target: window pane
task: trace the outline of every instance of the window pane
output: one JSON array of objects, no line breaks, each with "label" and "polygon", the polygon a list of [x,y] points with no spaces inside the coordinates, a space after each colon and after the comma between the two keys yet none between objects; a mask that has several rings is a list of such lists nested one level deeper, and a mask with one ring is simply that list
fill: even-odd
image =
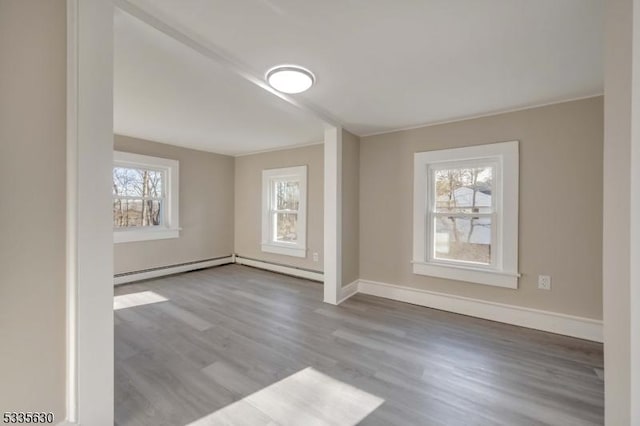
[{"label": "window pane", "polygon": [[446,169],[438,170],[434,170],[434,176],[436,196],[436,212],[467,213],[490,213],[492,210],[492,186],[494,170],[490,165],[486,167]]},{"label": "window pane", "polygon": [[300,186],[298,181],[275,181],[275,201],[276,203],[275,210],[298,210],[299,206],[300,192]]},{"label": "window pane", "polygon": [[154,198],[162,198],[163,194],[163,172],[153,170],[144,171],[147,173],[147,194],[146,196]]},{"label": "window pane", "polygon": [[276,231],[275,240],[282,242],[297,242],[297,221],[298,217],[297,213],[276,213],[275,215]]},{"label": "window pane", "polygon": [[145,227],[161,225],[161,214],[162,200],[123,199],[114,199],[113,204],[113,208],[114,228]]},{"label": "window pane", "polygon": [[135,168],[113,167],[113,196],[138,197],[144,197],[161,198],[163,189],[163,172],[159,171]]},{"label": "window pane", "polygon": [[439,217],[434,219],[435,223],[435,233],[434,250],[436,259],[452,260],[485,264],[491,264],[491,246],[492,226],[490,217],[475,218],[471,217]]}]

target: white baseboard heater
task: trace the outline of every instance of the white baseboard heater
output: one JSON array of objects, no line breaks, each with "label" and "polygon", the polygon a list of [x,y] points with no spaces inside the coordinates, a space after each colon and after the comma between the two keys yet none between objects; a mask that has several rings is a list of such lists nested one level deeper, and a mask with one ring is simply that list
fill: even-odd
[{"label": "white baseboard heater", "polygon": [[322,272],[265,261],[240,256],[235,254],[226,256],[190,262],[123,273],[114,275],[114,285],[122,284],[164,276],[222,265],[236,263],[261,269],[316,281],[323,282],[324,278]]},{"label": "white baseboard heater", "polygon": [[227,264],[235,263],[235,257],[232,253],[232,255],[208,259],[172,265],[118,274],[114,275],[114,285],[122,284],[169,275],[217,266]]},{"label": "white baseboard heater", "polygon": [[323,282],[324,278],[323,272],[298,267],[294,267],[273,262],[266,261],[249,258],[236,254],[235,257],[235,263],[284,274],[316,281]]}]

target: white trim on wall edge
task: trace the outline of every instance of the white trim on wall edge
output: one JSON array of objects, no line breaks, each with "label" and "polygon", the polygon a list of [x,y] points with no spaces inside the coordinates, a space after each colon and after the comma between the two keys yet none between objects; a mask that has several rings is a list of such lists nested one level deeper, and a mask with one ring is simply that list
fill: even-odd
[{"label": "white trim on wall edge", "polygon": [[271,271],[293,276],[321,282],[324,282],[324,274],[320,272],[308,271],[310,270],[296,268],[252,259],[244,258],[236,255],[235,259],[235,263],[242,265],[251,266],[257,268]]},{"label": "white trim on wall edge", "polygon": [[136,272],[130,274],[117,276],[114,277],[114,285],[123,284],[147,279],[170,275],[178,273],[185,272],[227,264],[234,263],[234,257],[232,254],[231,256],[215,259],[205,261],[173,266],[151,270]]},{"label": "white trim on wall edge", "polygon": [[254,151],[243,153],[234,154],[230,154],[230,156],[235,157],[239,157],[255,155],[275,152],[280,151],[295,149],[299,149],[313,146],[322,145],[324,144],[324,141],[317,142],[295,145],[291,145],[268,148],[261,150]]},{"label": "white trim on wall edge", "polygon": [[492,302],[396,285],[362,279],[358,281],[357,292],[361,293],[446,311],[549,332],[583,339],[603,343],[603,325],[602,321],[582,317]]},{"label": "white trim on wall edge", "polygon": [[604,95],[603,91],[592,94],[553,101],[538,103],[503,109],[495,110],[483,113],[455,117],[448,119],[439,120],[401,127],[389,130],[375,131],[375,132],[358,135],[360,138],[364,138],[418,129],[472,120],[523,111],[577,101],[600,97]]},{"label": "white trim on wall edge", "polygon": [[344,286],[340,289],[339,298],[337,304],[339,304],[343,302],[354,295],[358,293],[359,287],[359,280],[356,280]]},{"label": "white trim on wall edge", "polygon": [[78,235],[77,218],[79,205],[78,194],[79,153],[78,128],[79,123],[78,110],[79,99],[78,88],[78,66],[79,58],[78,35],[79,31],[78,0],[66,0],[67,14],[67,77],[66,100],[67,104],[66,117],[67,130],[66,153],[66,271],[65,299],[66,303],[65,321],[66,328],[65,363],[66,367],[65,382],[65,400],[66,420],[61,425],[67,424],[71,425],[77,419],[78,403],[78,364],[77,360],[78,350],[78,296],[77,257]]}]

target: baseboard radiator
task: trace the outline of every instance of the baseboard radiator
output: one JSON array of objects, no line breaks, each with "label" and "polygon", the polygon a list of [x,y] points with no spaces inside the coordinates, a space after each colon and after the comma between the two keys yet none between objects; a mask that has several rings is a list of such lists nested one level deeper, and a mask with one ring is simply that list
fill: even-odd
[{"label": "baseboard radiator", "polygon": [[303,278],[310,280],[322,282],[324,281],[324,277],[323,272],[309,269],[291,266],[273,262],[249,258],[236,254],[235,257],[235,263],[253,267],[292,276]]},{"label": "baseboard radiator", "polygon": [[208,259],[165,266],[123,273],[114,275],[114,285],[129,283],[164,276],[222,265],[235,263],[292,276],[322,282],[324,280],[322,272],[298,267],[294,267],[278,263],[265,261],[241,256],[232,253],[231,255]]},{"label": "baseboard radiator", "polygon": [[177,264],[129,272],[114,275],[114,285],[123,284],[138,281],[185,272],[228,264],[235,263],[235,257],[232,253],[231,255],[220,257]]}]

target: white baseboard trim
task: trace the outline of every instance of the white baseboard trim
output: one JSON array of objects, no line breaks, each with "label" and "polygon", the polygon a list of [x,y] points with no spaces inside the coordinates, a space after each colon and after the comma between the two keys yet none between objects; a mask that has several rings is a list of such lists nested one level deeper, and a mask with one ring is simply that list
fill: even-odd
[{"label": "white baseboard trim", "polygon": [[394,300],[437,309],[505,323],[569,336],[597,342],[603,342],[603,321],[558,313],[486,301],[407,287],[361,279],[357,285],[357,292],[386,298]]},{"label": "white baseboard trim", "polygon": [[205,261],[173,266],[131,273],[124,275],[116,275],[114,278],[114,285],[123,284],[158,277],[196,270],[221,265],[234,263],[234,257],[232,254],[231,256],[208,260]]},{"label": "white baseboard trim", "polygon": [[344,286],[340,289],[339,298],[338,302],[337,303],[338,305],[354,295],[358,293],[359,285],[359,280],[355,280],[349,284],[345,286]]},{"label": "white baseboard trim", "polygon": [[324,282],[324,274],[320,272],[316,272],[272,263],[251,259],[246,258],[236,255],[235,258],[235,263],[242,265],[251,266],[257,268],[271,271],[293,276],[321,282]]}]

